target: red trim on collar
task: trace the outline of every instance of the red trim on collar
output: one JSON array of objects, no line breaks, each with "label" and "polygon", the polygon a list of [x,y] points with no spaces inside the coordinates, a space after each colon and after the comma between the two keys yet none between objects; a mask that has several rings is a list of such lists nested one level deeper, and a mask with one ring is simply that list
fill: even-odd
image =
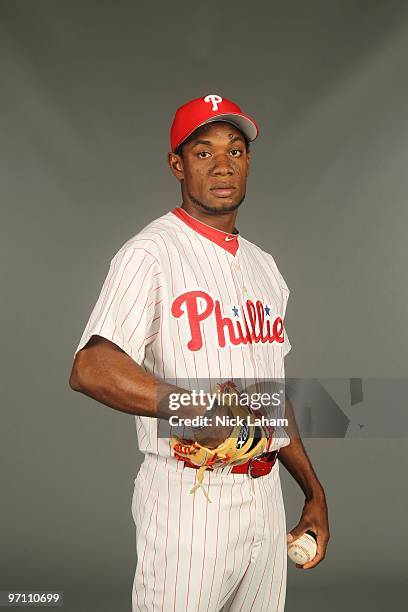
[{"label": "red trim on collar", "polygon": [[235,256],[239,246],[238,239],[239,233],[235,234],[224,232],[204,223],[193,217],[182,208],[180,207],[175,207],[171,212],[175,214],[180,219],[186,223],[190,227],[197,232],[220,246]]}]

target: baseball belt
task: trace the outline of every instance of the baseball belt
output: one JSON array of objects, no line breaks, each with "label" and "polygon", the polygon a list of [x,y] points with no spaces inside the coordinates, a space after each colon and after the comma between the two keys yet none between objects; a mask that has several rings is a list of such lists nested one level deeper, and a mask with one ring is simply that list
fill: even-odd
[{"label": "baseball belt", "polygon": [[[253,478],[257,478],[268,474],[272,469],[276,461],[279,449],[274,451],[264,453],[255,457],[250,458],[248,461],[242,464],[233,466],[230,473],[237,473],[248,474]],[[183,459],[185,467],[189,467],[195,469],[199,469],[199,466],[193,464],[187,459]],[[214,471],[212,467],[208,467],[209,470]]]}]

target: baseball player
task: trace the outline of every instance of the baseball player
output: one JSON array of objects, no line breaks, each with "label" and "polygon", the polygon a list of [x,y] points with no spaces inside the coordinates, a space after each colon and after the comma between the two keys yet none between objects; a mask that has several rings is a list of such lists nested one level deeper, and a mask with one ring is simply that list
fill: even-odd
[{"label": "baseball player", "polygon": [[[324,558],[329,532],[325,494],[307,456],[297,430],[289,400],[281,402],[279,415],[288,417],[289,429],[278,425],[244,429],[238,424],[237,444],[231,444],[233,404],[215,399],[214,389],[239,388],[241,401],[243,388],[264,388],[265,381],[285,380],[284,359],[291,347],[283,322],[290,292],[272,256],[244,237],[237,228],[237,212],[245,198],[250,159],[250,143],[258,136],[258,124],[235,104],[219,95],[212,94],[187,102],[176,111],[171,128],[171,151],[168,155],[168,165],[181,187],[181,204],[172,208],[131,237],[112,258],[108,273],[77,348],[70,380],[71,387],[114,409],[134,415],[139,448],[145,457],[134,481],[132,513],[136,529],[137,562],[132,591],[132,611],[208,611],[282,611],[286,600],[287,542],[311,530],[317,535],[318,553],[303,569],[313,568]],[[306,496],[299,524],[287,535],[278,463],[285,465]],[[225,418],[212,436],[202,417],[217,412]],[[174,435],[172,420],[176,412],[184,434]],[[204,390],[205,402],[194,402],[193,389]],[[187,403],[179,399],[187,390]],[[176,408],[171,403],[179,398]]]}]

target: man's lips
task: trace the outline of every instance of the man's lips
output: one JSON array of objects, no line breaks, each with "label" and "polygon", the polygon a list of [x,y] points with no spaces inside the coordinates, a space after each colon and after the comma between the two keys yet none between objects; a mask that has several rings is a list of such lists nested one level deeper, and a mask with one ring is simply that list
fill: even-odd
[{"label": "man's lips", "polygon": [[236,188],[233,186],[228,185],[226,186],[217,186],[210,189],[211,192],[217,197],[230,197],[234,192]]}]

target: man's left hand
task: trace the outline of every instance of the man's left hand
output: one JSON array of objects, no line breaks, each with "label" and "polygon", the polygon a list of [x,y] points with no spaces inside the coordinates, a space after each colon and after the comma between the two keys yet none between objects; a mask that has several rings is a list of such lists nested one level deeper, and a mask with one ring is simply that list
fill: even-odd
[{"label": "man's left hand", "polygon": [[328,542],[330,537],[328,518],[328,513],[326,501],[324,496],[320,496],[305,501],[301,519],[294,529],[291,530],[287,537],[287,542],[291,543],[302,535],[308,530],[312,531],[316,534],[317,542],[317,551],[315,557],[304,565],[296,564],[296,567],[303,569],[311,569],[316,566],[324,559]]}]

